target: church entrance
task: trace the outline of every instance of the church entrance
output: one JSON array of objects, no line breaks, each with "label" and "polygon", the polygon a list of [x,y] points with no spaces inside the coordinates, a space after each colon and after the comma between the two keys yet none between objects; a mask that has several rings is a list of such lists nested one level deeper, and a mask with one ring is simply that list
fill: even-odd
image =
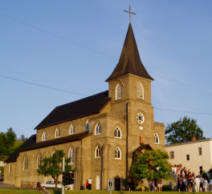
[{"label": "church entrance", "polygon": [[96,190],[100,190],[100,176],[98,174],[96,177]]},{"label": "church entrance", "polygon": [[113,186],[115,186],[115,190],[119,191],[120,189],[121,191],[121,183],[120,176],[119,178],[118,176],[114,178],[115,185]]}]

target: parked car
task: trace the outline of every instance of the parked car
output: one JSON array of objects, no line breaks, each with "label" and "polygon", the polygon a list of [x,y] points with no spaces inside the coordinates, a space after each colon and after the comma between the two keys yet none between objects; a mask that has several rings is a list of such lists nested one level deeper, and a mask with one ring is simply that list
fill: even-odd
[{"label": "parked car", "polygon": [[[46,181],[46,183],[43,183],[42,182],[41,187],[48,188],[55,188],[55,184],[54,181]],[[62,188],[62,184],[59,182],[58,181],[57,188]]]},{"label": "parked car", "polygon": [[71,185],[65,185],[65,190],[73,190],[74,186],[74,184],[69,184]]}]

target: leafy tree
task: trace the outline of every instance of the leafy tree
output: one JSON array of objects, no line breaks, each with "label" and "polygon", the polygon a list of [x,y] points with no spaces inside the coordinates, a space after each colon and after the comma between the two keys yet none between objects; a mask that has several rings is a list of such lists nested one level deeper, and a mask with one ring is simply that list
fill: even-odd
[{"label": "leafy tree", "polygon": [[12,129],[13,128],[9,128],[6,133],[0,133],[0,155],[8,155],[12,154],[14,150],[12,149],[15,143],[16,139],[16,135]]},{"label": "leafy tree", "polygon": [[133,181],[136,185],[144,179],[150,180],[161,179],[167,179],[171,178],[171,165],[168,163],[167,158],[168,160],[168,155],[167,153],[160,150],[146,150],[142,153],[136,153],[134,156],[133,161],[130,172],[130,175],[133,179]]},{"label": "leafy tree", "polygon": [[[40,174],[46,176],[51,176],[53,179],[55,183],[55,188],[57,188],[58,180],[59,175],[60,175],[63,173],[62,168],[62,161],[65,154],[62,150],[57,150],[51,157],[47,157],[42,160],[41,159],[41,163],[37,171],[39,175]],[[65,161],[65,172],[69,172],[71,171],[73,172],[74,170],[70,164],[70,158],[66,158]]]},{"label": "leafy tree", "polygon": [[165,132],[166,136],[167,143],[172,144],[177,143],[190,141],[194,138],[197,140],[204,139],[203,132],[199,126],[197,124],[196,120],[186,117],[183,118],[178,121],[168,125]]}]

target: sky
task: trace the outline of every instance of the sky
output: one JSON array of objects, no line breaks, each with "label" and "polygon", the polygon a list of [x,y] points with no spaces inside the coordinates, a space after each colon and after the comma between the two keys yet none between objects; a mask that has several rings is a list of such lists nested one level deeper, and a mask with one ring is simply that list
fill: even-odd
[{"label": "sky", "polygon": [[212,0],[101,0],[38,0],[34,1],[22,0],[0,1],[0,132],[4,132],[11,126],[18,136],[23,135],[28,137],[35,133],[35,128],[54,107],[109,89],[106,81],[118,62],[129,23],[129,16],[122,11],[128,8],[129,2],[136,15],[132,17],[132,25],[142,61],[148,72],[155,79],[152,83],[152,103],[155,112],[154,116],[156,121],[162,122],[166,125],[176,121],[185,116],[195,119],[207,138],[212,138],[212,85],[212,64],[211,58],[212,54]]}]

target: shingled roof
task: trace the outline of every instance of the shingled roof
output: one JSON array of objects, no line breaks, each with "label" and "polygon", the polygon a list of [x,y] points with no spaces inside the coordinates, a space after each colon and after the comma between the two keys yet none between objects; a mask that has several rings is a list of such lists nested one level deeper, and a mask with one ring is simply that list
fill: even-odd
[{"label": "shingled roof", "polygon": [[129,25],[127,34],[125,40],[122,50],[120,58],[118,63],[116,67],[112,73],[106,81],[109,81],[114,79],[120,76],[130,73],[142,77],[153,80],[153,78],[149,75],[142,62],[141,61],[138,50],[132,27],[131,22]]},{"label": "shingled roof", "polygon": [[59,106],[58,106],[51,112],[50,113],[42,122],[35,127],[35,129],[39,129],[57,124],[68,121],[80,118],[94,114],[95,114],[99,113],[102,108],[107,104],[110,99],[108,96],[108,91],[106,91],[87,97],[83,99],[66,104]]},{"label": "shingled roof", "polygon": [[82,133],[76,134],[63,137],[46,141],[41,142],[37,143],[36,142],[36,135],[32,135],[29,139],[24,142],[21,147],[14,152],[6,161],[7,163],[16,162],[17,159],[21,151],[22,152],[23,152],[31,150],[38,149],[50,146],[61,144],[69,142],[77,141],[81,140],[86,137],[90,135],[90,133],[88,132],[84,132]]},{"label": "shingled roof", "polygon": [[66,143],[76,141],[82,140],[84,138],[90,135],[90,133],[88,132],[82,132],[84,133],[80,133],[76,134],[63,137],[50,140],[41,142],[34,144],[31,145],[22,149],[21,152],[27,151],[30,150],[38,149],[50,146]]},{"label": "shingled roof", "polygon": [[19,154],[22,150],[31,146],[35,144],[36,144],[36,135],[32,135],[29,139],[24,142],[12,155],[5,161],[6,163],[15,162],[16,162],[17,158],[18,158]]}]

